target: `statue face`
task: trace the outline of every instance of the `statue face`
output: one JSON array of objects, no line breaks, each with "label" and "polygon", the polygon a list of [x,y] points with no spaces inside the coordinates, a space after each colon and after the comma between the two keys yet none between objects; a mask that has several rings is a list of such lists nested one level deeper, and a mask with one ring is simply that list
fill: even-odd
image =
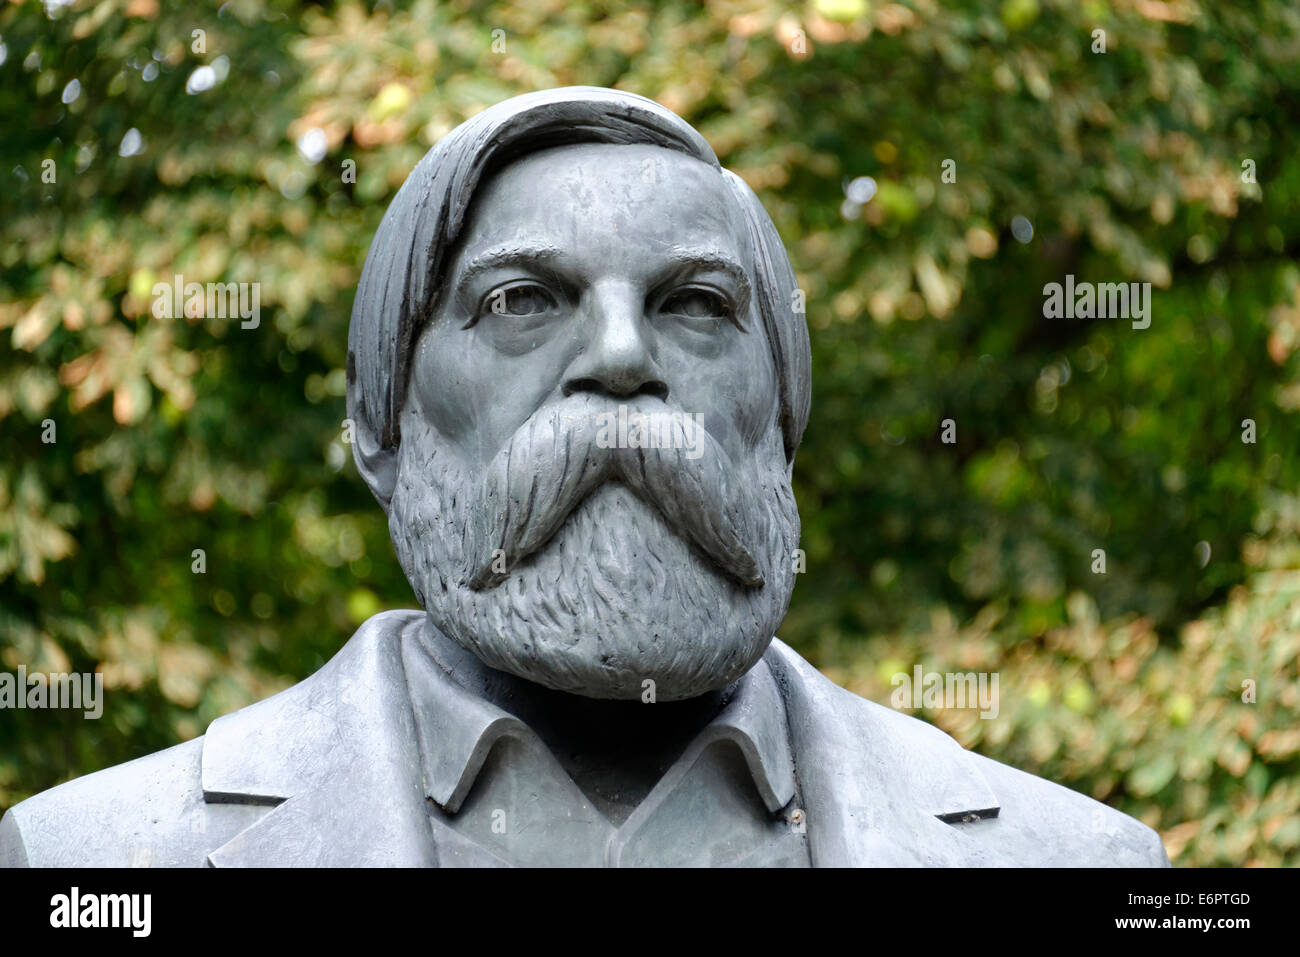
[{"label": "statue face", "polygon": [[685,698],[725,685],[753,666],[783,616],[792,586],[791,555],[799,534],[777,418],[778,398],[773,363],[751,290],[753,262],[741,213],[716,170],[685,155],[652,146],[591,144],[554,148],[517,160],[480,188],[444,279],[434,314],[418,339],[402,419],[398,480],[390,514],[393,538],[411,583],[441,629],[492,666],[555,688],[598,697],[638,697],[649,678],[661,699]]},{"label": "statue face", "polygon": [[521,424],[540,408],[580,389],[622,398],[639,393],[655,395],[682,411],[703,414],[705,426],[735,460],[749,454],[773,422],[778,397],[769,347],[757,319],[747,278],[752,268],[742,218],[716,170],[682,154],[651,146],[581,145],[536,153],[507,168],[483,188],[446,279],[440,310],[419,345],[411,388],[430,421],[470,463],[485,466]]}]

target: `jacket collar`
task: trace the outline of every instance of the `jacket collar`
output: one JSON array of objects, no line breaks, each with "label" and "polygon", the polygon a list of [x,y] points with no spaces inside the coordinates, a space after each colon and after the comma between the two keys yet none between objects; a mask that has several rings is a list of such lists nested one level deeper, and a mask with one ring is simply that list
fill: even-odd
[{"label": "jacket collar", "polygon": [[[414,635],[418,640],[405,642],[402,652],[414,713],[427,795],[449,813],[455,813],[468,795],[494,743],[504,735],[533,735],[525,722],[491,701],[504,699],[497,686],[514,680],[488,669],[477,658],[441,634],[428,620]],[[697,745],[723,739],[733,741],[744,755],[750,774],[769,811],[776,812],[791,801],[796,787],[784,703],[766,663],[761,662],[723,692],[721,709],[696,738]]]},{"label": "jacket collar", "polygon": [[939,866],[970,865],[979,852],[959,829],[966,823],[998,816],[999,804],[969,752],[936,727],[857,696],[830,681],[785,644],[775,639],[765,657],[785,697],[800,787],[806,807],[811,855],[816,866]]},{"label": "jacket collar", "polygon": [[[253,825],[208,855],[213,866],[422,866],[436,864],[426,797],[450,803],[465,797],[496,733],[516,718],[475,706],[445,755],[437,752],[426,765],[407,686],[401,645],[419,640],[423,612],[397,610],[372,617],[328,664],[306,680],[277,695],[213,722],[205,736],[201,772],[206,802],[263,805],[272,808]],[[783,708],[773,708],[760,687],[731,699],[742,703],[727,727],[754,745],[746,757],[769,806],[787,791],[784,766],[771,739],[788,739],[805,809],[813,862],[819,866],[958,864],[965,848],[956,820],[997,815],[997,802],[970,755],[937,728],[857,697],[833,684],[777,639],[763,658]],[[782,736],[759,715],[784,712],[789,731]]]}]

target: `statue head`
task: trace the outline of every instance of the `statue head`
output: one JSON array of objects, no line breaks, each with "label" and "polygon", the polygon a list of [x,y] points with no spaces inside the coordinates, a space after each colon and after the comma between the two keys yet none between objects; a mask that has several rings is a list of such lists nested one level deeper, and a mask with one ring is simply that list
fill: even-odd
[{"label": "statue head", "polygon": [[650,680],[661,701],[692,697],[730,684],[761,658],[789,605],[800,522],[789,478],[809,407],[809,344],[791,265],[770,218],[743,180],[721,167],[705,139],[674,113],[645,98],[604,88],[567,88],[515,97],[475,115],[445,137],[417,165],[386,212],[367,256],[350,320],[347,400],[357,467],[387,513],[396,553],[421,604],[441,631],[492,667],[555,689],[597,698],[638,698]]}]

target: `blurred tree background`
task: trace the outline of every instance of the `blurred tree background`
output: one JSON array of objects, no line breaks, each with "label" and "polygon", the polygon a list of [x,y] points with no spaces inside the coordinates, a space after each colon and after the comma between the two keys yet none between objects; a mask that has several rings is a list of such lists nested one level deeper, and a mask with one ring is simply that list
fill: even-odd
[{"label": "blurred tree background", "polygon": [[[781,635],[840,683],[887,704],[897,671],[997,671],[1001,712],[920,710],[967,746],[1105,801],[1159,829],[1175,864],[1300,863],[1300,267],[1300,7],[1284,0],[1078,0],[609,2],[171,3],[160,0],[27,0],[0,9],[0,668],[104,672],[108,701],[100,722],[59,711],[0,711],[0,810],[52,784],[198,736],[213,718],[275,692],[319,668],[369,614],[413,604],[379,510],[355,472],[343,432],[347,316],[368,243],[396,188],[431,144],[482,107],[519,92],[574,83],[619,87],[654,98],[686,117],[760,194],[788,245],[808,301],[814,360],[814,413],[795,471],[808,560]],[[1115,319],[1044,319],[1043,286],[1072,274],[1080,281],[1152,283],[1150,328]],[[261,321],[153,316],[152,288],[179,273],[189,282],[259,282]],[[943,419],[954,421],[957,443],[940,441]]]}]

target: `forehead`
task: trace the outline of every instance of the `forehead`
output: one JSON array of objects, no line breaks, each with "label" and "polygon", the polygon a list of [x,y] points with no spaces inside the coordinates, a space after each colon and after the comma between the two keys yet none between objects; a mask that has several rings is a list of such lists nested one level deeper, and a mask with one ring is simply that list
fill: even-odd
[{"label": "forehead", "polygon": [[490,243],[530,240],[556,246],[586,258],[599,261],[671,251],[674,247],[697,246],[728,253],[749,267],[743,218],[718,169],[685,154],[650,145],[577,144],[549,149],[529,155],[501,169],[477,191],[461,246],[465,252]]}]

